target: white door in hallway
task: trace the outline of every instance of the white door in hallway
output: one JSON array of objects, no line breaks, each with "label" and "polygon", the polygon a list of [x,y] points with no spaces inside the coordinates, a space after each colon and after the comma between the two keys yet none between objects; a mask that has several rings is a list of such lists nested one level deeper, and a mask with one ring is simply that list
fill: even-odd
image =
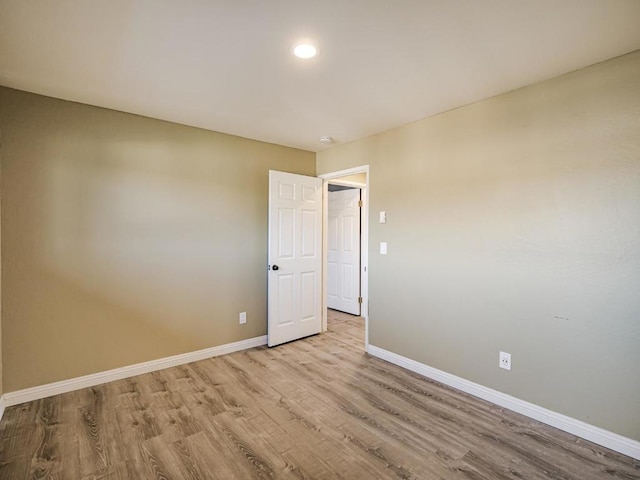
[{"label": "white door in hallway", "polygon": [[317,178],[275,171],[269,171],[269,204],[268,339],[269,347],[319,333],[322,327],[321,301],[322,285],[322,180]]},{"label": "white door in hallway", "polygon": [[329,308],[357,315],[361,314],[359,301],[360,293],[360,207],[359,203],[361,195],[360,189],[348,189],[329,193],[328,202],[327,288],[327,304]]}]

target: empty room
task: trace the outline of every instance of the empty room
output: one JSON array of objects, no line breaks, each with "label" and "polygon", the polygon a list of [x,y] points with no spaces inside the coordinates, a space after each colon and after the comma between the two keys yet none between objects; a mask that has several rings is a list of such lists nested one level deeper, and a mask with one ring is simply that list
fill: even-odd
[{"label": "empty room", "polygon": [[0,479],[580,479],[640,479],[640,3],[636,0],[267,1],[195,0],[171,1],[0,0]]}]

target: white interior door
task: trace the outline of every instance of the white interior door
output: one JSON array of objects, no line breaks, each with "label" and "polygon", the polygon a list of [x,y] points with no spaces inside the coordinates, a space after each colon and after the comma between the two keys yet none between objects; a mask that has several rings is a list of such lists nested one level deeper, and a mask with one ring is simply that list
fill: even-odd
[{"label": "white interior door", "polygon": [[321,303],[322,283],[322,179],[275,171],[269,171],[269,248],[268,297],[268,345],[273,346],[321,332],[322,327]]},{"label": "white interior door", "polygon": [[360,218],[360,189],[348,189],[328,193],[328,234],[327,257],[327,307],[360,316]]}]

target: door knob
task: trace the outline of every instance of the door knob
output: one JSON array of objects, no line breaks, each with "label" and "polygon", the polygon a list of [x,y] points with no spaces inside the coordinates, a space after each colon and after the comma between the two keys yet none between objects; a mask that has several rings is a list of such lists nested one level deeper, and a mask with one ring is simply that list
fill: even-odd
[{"label": "door knob", "polygon": [[272,270],[276,271],[279,270],[279,266],[275,265],[273,265],[272,268]]}]

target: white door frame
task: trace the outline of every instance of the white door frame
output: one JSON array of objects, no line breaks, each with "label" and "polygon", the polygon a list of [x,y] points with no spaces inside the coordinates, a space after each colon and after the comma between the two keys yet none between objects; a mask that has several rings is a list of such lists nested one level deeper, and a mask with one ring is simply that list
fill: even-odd
[{"label": "white door frame", "polygon": [[[323,217],[322,221],[323,229],[322,270],[323,268],[322,309],[322,330],[327,331],[327,278],[326,274],[328,259],[327,243],[328,241],[328,185],[330,180],[336,180],[342,177],[364,172],[366,176],[366,182],[365,186],[361,186],[363,205],[361,213],[361,264],[360,268],[361,288],[361,294],[363,301],[361,308],[361,315],[365,321],[365,352],[369,347],[368,320],[369,315],[368,308],[368,241],[369,219],[369,165],[366,165],[333,172],[317,176],[323,180]],[[332,182],[333,183],[339,183],[339,180]]]}]

